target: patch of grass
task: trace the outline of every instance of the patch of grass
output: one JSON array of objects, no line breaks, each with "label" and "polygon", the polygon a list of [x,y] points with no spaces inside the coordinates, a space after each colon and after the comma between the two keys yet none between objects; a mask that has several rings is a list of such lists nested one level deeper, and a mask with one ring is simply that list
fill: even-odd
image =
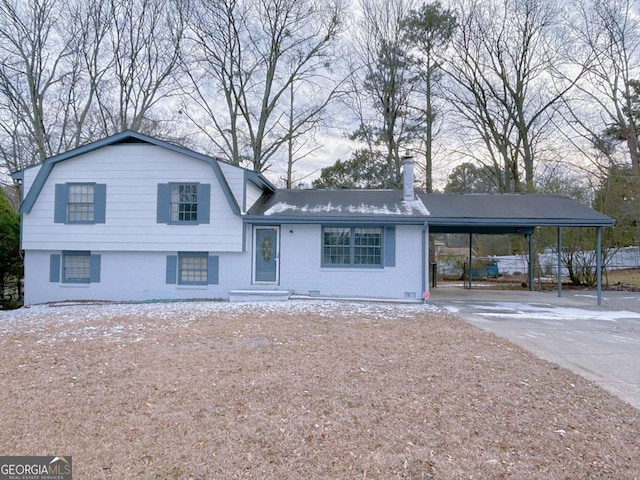
[{"label": "patch of grass", "polygon": [[[14,322],[0,338],[0,403],[3,408],[0,450],[11,455],[72,454],[77,479],[241,479],[359,478],[363,479],[472,478],[637,478],[640,464],[638,411],[578,376],[539,359],[504,340],[477,329],[448,314],[399,306],[352,309],[345,303],[317,313],[292,308],[241,310],[230,308],[191,310],[185,303],[182,317],[116,314],[73,316],[72,327],[53,321],[34,326]],[[50,315],[68,318],[65,307],[50,309]]]}]

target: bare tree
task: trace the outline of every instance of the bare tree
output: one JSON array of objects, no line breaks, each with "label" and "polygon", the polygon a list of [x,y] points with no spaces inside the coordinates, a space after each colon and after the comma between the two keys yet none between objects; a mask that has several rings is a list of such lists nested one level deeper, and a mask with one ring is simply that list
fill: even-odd
[{"label": "bare tree", "polygon": [[3,164],[10,170],[17,170],[41,161],[56,151],[56,129],[60,118],[67,108],[59,95],[59,89],[69,76],[64,63],[72,53],[60,36],[59,24],[63,22],[61,4],[55,0],[42,0],[30,2],[15,0],[0,0],[0,111],[0,131],[2,135],[0,142],[0,153],[3,158]]},{"label": "bare tree", "polygon": [[418,81],[418,75],[415,69],[415,63],[409,54],[404,35],[403,23],[415,3],[410,0],[360,0],[361,16],[355,35],[356,39],[355,46],[356,63],[353,68],[351,105],[358,118],[359,127],[351,138],[366,142],[372,159],[381,145],[384,150],[384,155],[391,175],[387,183],[387,187],[397,187],[401,182],[401,166],[402,150],[410,147],[417,133],[418,118],[411,106],[414,99]]},{"label": "bare tree", "polygon": [[[640,60],[640,20],[637,13],[638,4],[633,0],[575,0],[575,48],[584,50],[583,57],[589,60],[579,59],[587,72],[573,94],[566,102],[567,121],[563,127],[571,138],[586,140],[586,142],[574,142],[581,148],[592,147],[600,158],[595,158],[595,165],[605,176],[612,165],[620,162],[616,151],[619,143],[624,145],[623,159],[630,163],[634,172],[638,172],[640,165],[640,148],[638,138],[640,131],[638,116],[640,112],[639,98]],[[585,152],[588,158],[594,158],[594,151]]]},{"label": "bare tree", "polygon": [[72,53],[65,64],[66,78],[58,92],[65,106],[64,115],[58,125],[60,132],[60,142],[56,151],[62,151],[77,147],[109,133],[98,120],[97,97],[111,66],[111,59],[105,52],[111,25],[108,20],[109,2],[85,2],[81,0],[73,0],[65,5],[67,21],[61,24],[67,44]]},{"label": "bare tree", "polygon": [[[323,79],[333,58],[333,48],[341,28],[341,3],[316,0],[209,0],[192,5],[189,21],[193,61],[184,65],[191,80],[188,95],[190,102],[183,110],[215,145],[218,153],[227,157],[232,164],[249,164],[255,171],[264,171],[271,166],[277,152],[292,139],[302,135],[321,114],[337,93],[336,86]],[[313,98],[302,111],[291,113],[289,99],[292,89],[318,82],[324,85],[323,91],[316,90]]]},{"label": "bare tree", "polygon": [[[570,90],[582,73],[580,70],[569,77],[570,68],[562,53],[563,47],[562,28],[558,4],[550,0],[495,0],[488,2],[472,0],[463,4],[458,11],[459,31],[454,41],[453,58],[447,65],[450,81],[449,98],[458,115],[458,120],[466,133],[467,151],[474,152],[483,145],[483,154],[477,157],[496,170],[504,173],[500,187],[501,191],[533,191],[535,187],[534,174],[540,148],[540,142],[548,132],[550,123],[555,107],[566,93]],[[524,168],[524,182],[520,170]]]},{"label": "bare tree", "polygon": [[[294,178],[294,168],[296,164],[314,154],[320,147],[317,143],[315,138],[314,133],[319,126],[324,123],[324,119],[315,104],[308,108],[304,109],[304,100],[300,101],[300,97],[305,98],[313,98],[313,91],[309,92],[301,91],[296,84],[291,83],[289,87],[289,107],[286,124],[288,132],[286,146],[287,155],[285,183],[286,188],[292,188],[296,182],[300,182],[312,174],[308,174],[299,178]],[[325,104],[322,109],[327,105]]]},{"label": "bare tree", "polygon": [[127,129],[156,134],[160,123],[158,115],[152,116],[151,112],[164,100],[178,93],[176,80],[183,41],[184,19],[182,5],[179,0],[110,0],[106,11],[94,10],[94,15],[103,17],[103,21],[109,26],[102,51],[108,63],[107,75],[94,65],[96,60],[92,58],[87,59],[88,66],[93,67],[93,81],[99,81],[96,91],[99,120],[104,133],[111,133]]},{"label": "bare tree", "polygon": [[111,0],[93,3],[80,0],[0,0],[0,134],[0,154],[7,169],[13,171],[42,161],[47,157],[115,132],[128,128],[164,136],[158,129],[160,102],[176,92],[175,76],[182,42],[183,25],[179,0]]}]

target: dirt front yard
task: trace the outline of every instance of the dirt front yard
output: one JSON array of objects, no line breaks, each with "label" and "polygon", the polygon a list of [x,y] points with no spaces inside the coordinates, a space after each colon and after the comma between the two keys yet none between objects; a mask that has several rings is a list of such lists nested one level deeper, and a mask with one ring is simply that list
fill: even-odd
[{"label": "dirt front yard", "polygon": [[4,455],[73,455],[74,479],[393,479],[501,479],[640,479],[640,421],[638,411],[578,376],[539,359],[516,346],[428,306],[293,301],[280,304],[168,303],[128,305],[85,305],[40,307],[0,313],[0,404],[2,408],[0,451]]}]

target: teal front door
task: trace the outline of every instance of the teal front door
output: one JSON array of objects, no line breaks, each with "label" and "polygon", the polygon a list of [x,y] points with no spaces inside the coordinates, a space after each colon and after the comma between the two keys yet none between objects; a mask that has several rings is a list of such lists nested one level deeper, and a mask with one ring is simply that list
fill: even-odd
[{"label": "teal front door", "polygon": [[278,246],[278,227],[255,227],[254,242],[254,283],[261,283],[277,284],[278,280],[278,261],[279,257]]}]

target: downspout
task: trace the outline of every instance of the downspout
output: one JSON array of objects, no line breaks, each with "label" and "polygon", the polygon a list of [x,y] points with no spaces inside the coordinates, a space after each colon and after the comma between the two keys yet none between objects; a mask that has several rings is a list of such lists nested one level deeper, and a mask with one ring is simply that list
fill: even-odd
[{"label": "downspout", "polygon": [[425,221],[423,226],[422,235],[422,293],[429,292],[428,270],[427,266],[429,261],[428,252],[428,245],[427,240],[429,237],[429,229],[427,220]]}]

